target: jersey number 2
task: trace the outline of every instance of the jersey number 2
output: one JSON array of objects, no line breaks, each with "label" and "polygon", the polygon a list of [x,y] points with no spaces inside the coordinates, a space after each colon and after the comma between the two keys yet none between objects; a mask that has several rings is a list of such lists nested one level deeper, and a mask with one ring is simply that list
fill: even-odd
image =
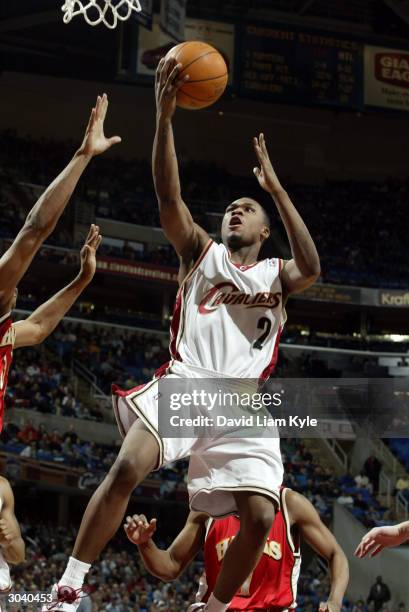
[{"label": "jersey number 2", "polygon": [[263,348],[263,344],[271,331],[272,323],[270,319],[266,317],[261,317],[258,322],[257,328],[263,331],[259,338],[253,343],[253,348],[260,350]]}]

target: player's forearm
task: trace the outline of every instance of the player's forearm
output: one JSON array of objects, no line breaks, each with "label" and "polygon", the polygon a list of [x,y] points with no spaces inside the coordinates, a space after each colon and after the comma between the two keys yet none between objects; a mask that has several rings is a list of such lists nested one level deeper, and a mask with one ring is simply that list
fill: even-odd
[{"label": "player's forearm", "polygon": [[336,604],[341,608],[343,600],[349,581],[349,570],[348,561],[345,555],[341,549],[338,549],[333,555],[329,562],[331,578],[331,588],[330,595],[328,599],[332,602]]},{"label": "player's forearm", "polygon": [[181,193],[178,164],[175,148],[172,124],[170,118],[163,118],[159,115],[157,118],[156,130],[153,148],[152,169],[153,167],[153,178],[158,201],[160,207],[177,202],[181,198]]},{"label": "player's forearm", "polygon": [[2,546],[1,549],[4,557],[7,562],[11,564],[19,564],[25,562],[25,544],[20,535],[14,539],[5,547]]},{"label": "player's forearm", "polygon": [[28,215],[26,221],[25,226],[39,233],[44,239],[52,233],[72,194],[81,176],[92,157],[83,154],[80,149],[65,168],[48,187],[39,199]]},{"label": "player's forearm", "polygon": [[320,262],[317,250],[313,240],[307,228],[300,215],[297,211],[286,191],[281,186],[271,193],[286,230],[287,235],[290,245],[293,258],[298,268],[306,278],[320,275]]},{"label": "player's forearm", "polygon": [[179,574],[169,552],[158,548],[151,539],[147,543],[138,545],[138,548],[146,568],[151,574],[163,581],[170,581],[175,579]]},{"label": "player's forearm", "polygon": [[74,280],[37,309],[29,317],[30,321],[38,325],[40,329],[40,333],[39,342],[41,342],[53,332],[55,328],[87,286],[91,279],[84,278],[79,274]]},{"label": "player's forearm", "polygon": [[401,535],[407,539],[405,540],[409,540],[409,521],[405,521],[407,522],[403,522],[398,525],[399,533]]}]

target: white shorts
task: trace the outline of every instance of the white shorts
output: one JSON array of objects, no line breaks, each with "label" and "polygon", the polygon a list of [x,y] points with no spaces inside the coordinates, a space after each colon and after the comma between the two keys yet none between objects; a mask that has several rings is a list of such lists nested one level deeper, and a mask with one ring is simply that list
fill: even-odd
[{"label": "white shorts", "polygon": [[[158,392],[159,378],[128,391],[113,387],[113,406],[120,433],[123,437],[139,417],[155,437],[159,446],[159,457],[157,469],[181,459],[189,457],[188,483],[189,503],[192,510],[203,512],[215,518],[219,518],[238,512],[233,493],[239,491],[251,491],[271,497],[279,506],[279,491],[283,477],[283,469],[278,431],[273,438],[270,430],[266,430],[257,437],[243,437],[219,436],[215,438],[172,438],[162,437],[158,432]],[[220,376],[212,372],[173,361],[164,376],[171,378],[215,378]]]}]

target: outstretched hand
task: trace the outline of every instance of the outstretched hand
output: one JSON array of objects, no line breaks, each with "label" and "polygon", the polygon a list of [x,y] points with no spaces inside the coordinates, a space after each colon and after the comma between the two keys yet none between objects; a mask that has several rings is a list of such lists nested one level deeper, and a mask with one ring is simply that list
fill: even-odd
[{"label": "outstretched hand", "polygon": [[99,226],[92,224],[87,237],[80,253],[81,265],[80,277],[87,282],[91,282],[96,270],[96,252],[102,240],[102,237],[99,233]]},{"label": "outstretched hand", "polygon": [[176,103],[177,93],[184,83],[190,79],[188,73],[182,77],[178,77],[183,65],[179,63],[172,57],[166,59],[162,58],[159,63],[156,71],[155,80],[155,93],[157,112],[162,118],[171,119],[176,109]]},{"label": "outstretched hand", "polygon": [[384,548],[397,546],[408,540],[408,534],[401,532],[398,524],[394,526],[386,526],[373,528],[363,537],[354,554],[359,558],[363,558],[368,554],[372,557],[374,557],[380,553]]},{"label": "outstretched hand", "polygon": [[118,136],[107,138],[104,133],[104,123],[108,108],[108,99],[106,94],[104,93],[102,97],[98,96],[95,106],[92,110],[84,138],[83,142],[80,148],[80,152],[90,157],[103,153],[114,145],[121,142],[121,138]]},{"label": "outstretched hand", "polygon": [[259,163],[259,167],[254,167],[253,171],[261,187],[266,191],[271,194],[281,189],[281,185],[270,160],[265,141],[264,134],[260,133],[258,137],[254,137],[253,140],[254,149]]},{"label": "outstretched hand", "polygon": [[142,514],[138,515],[127,516],[124,529],[129,540],[136,545],[144,544],[150,540],[156,530],[156,519],[154,518],[148,523],[146,516]]}]

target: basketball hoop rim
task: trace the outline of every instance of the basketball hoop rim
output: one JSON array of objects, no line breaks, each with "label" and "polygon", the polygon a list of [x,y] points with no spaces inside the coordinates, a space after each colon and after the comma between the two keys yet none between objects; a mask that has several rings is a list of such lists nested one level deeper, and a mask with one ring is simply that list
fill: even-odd
[{"label": "basketball hoop rim", "polygon": [[[66,24],[70,23],[73,18],[79,15],[83,16],[87,24],[91,26],[96,26],[102,23],[110,29],[115,29],[120,21],[124,22],[130,18],[133,12],[142,13],[142,8],[140,0],[65,0],[61,8],[63,14],[63,22]],[[97,11],[98,16],[94,17],[89,15],[87,11]],[[121,15],[120,11],[124,7],[127,13]]]}]

